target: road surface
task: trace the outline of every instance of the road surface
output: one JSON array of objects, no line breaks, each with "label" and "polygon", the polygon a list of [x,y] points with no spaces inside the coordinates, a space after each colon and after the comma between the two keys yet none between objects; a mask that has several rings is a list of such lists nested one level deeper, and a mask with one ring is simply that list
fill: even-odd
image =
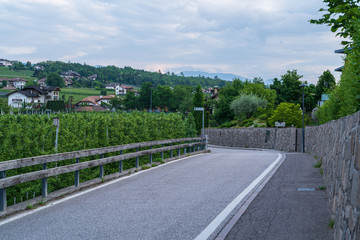
[{"label": "road surface", "polygon": [[282,155],[275,151],[256,151],[232,149],[211,148],[211,153],[194,156],[183,159],[138,173],[90,191],[84,192],[76,197],[72,196],[55,203],[17,217],[0,221],[0,239],[29,239],[33,240],[40,239],[170,239],[199,239],[214,238],[230,218],[240,207],[239,201],[259,179],[260,175],[280,161]]}]

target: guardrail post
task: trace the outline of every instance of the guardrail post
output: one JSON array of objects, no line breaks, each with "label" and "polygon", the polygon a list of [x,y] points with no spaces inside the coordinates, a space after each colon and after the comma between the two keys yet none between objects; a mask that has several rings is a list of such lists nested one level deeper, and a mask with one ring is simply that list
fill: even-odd
[{"label": "guardrail post", "polygon": [[[184,147],[184,154],[186,157],[187,148],[188,147]],[[185,145],[187,143],[185,140]]]},{"label": "guardrail post", "polygon": [[[170,158],[173,158],[173,150],[170,150]],[[171,142],[171,147],[173,145]]]},{"label": "guardrail post", "polygon": [[[149,159],[149,163],[152,164],[152,155],[151,153],[149,158],[151,159]],[[150,149],[152,149],[152,146],[150,146]]]},{"label": "guardrail post", "polygon": [[[181,153],[181,149],[179,148],[178,148],[178,155],[179,157]],[[177,144],[180,145],[180,142]]]},{"label": "guardrail post", "polygon": [[[161,159],[164,159],[164,152],[161,152]],[[162,144],[162,147],[164,147],[164,144]]]},{"label": "guardrail post", "polygon": [[[103,165],[100,165],[99,168],[99,177],[101,180],[104,176],[104,170]],[[103,158],[103,154],[102,155],[101,153],[100,158]]]},{"label": "guardrail post", "polygon": [[[46,178],[42,178],[42,197],[44,200],[47,196],[48,192],[48,187],[47,178],[45,177]],[[43,163],[43,170],[46,170],[47,168],[47,163]]]},{"label": "guardrail post", "polygon": [[[75,173],[75,187],[78,187],[79,185],[80,179],[79,170],[76,170]],[[80,159],[78,158],[76,158],[76,163],[80,163]]]},{"label": "guardrail post", "polygon": [[208,150],[208,135],[205,135],[205,150]]},{"label": "guardrail post", "polygon": [[[138,168],[139,166],[139,157],[136,157],[136,162],[135,167]],[[139,150],[139,148],[137,148],[136,151],[137,153]]]},{"label": "guardrail post", "polygon": [[[119,162],[119,173],[122,173],[123,169],[123,162],[121,159]],[[120,155],[124,154],[123,153],[123,150],[120,150]]]},{"label": "guardrail post", "polygon": [[[6,199],[6,188],[1,188],[0,191],[0,211],[5,211],[6,209],[7,204]],[[2,179],[6,177],[6,172],[4,171],[0,171],[0,178]]]}]

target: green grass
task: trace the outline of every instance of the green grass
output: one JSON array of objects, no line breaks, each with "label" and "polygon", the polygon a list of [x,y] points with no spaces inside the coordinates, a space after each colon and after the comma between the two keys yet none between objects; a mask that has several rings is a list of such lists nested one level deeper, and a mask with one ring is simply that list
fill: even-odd
[{"label": "green grass", "polygon": [[14,78],[17,77],[22,78],[26,80],[32,80],[37,78],[33,77],[32,76],[34,71],[30,70],[16,70],[12,71],[7,67],[0,67],[0,77]]},{"label": "green grass", "polygon": [[335,222],[333,219],[330,219],[328,223],[328,226],[332,229],[333,229]]},{"label": "green grass", "polygon": [[326,187],[324,186],[319,186],[319,190],[326,190]]},{"label": "green grass", "polygon": [[[61,88],[60,95],[60,99],[62,99],[62,96],[65,95],[65,100],[67,101],[71,92],[71,96],[73,96],[73,102],[74,104],[80,101],[89,96],[99,96],[101,95],[101,91],[93,89],[83,88],[73,88],[63,87],[65,88]],[[112,95],[116,93],[113,91],[107,91],[107,95]]]},{"label": "green grass", "polygon": [[318,161],[313,165],[315,169],[316,168],[321,168],[322,164],[322,161],[320,160]]}]

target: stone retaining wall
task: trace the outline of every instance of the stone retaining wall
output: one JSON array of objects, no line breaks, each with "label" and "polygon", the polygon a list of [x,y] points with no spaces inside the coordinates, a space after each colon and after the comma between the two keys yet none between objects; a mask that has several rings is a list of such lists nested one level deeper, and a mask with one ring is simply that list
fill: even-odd
[{"label": "stone retaining wall", "polygon": [[333,215],[335,221],[334,230],[334,239],[360,239],[360,146],[360,111],[354,114],[325,124],[320,126],[307,127],[305,132],[306,138],[306,151],[321,160],[324,173],[324,177],[327,187],[329,198],[330,209]]},{"label": "stone retaining wall", "polygon": [[205,134],[208,135],[209,143],[214,145],[236,147],[253,148],[274,149],[291,152],[292,151],[296,151],[296,128],[281,128],[277,129],[273,128],[233,128],[229,129],[205,129]]},{"label": "stone retaining wall", "polygon": [[[335,221],[334,230],[334,239],[350,239],[355,240],[360,239],[360,111],[354,114],[319,126],[312,126],[306,127],[305,134],[305,142],[306,152],[314,156],[322,161],[322,166],[329,199],[329,204],[332,215]],[[237,129],[206,129],[205,133],[209,138],[209,143],[215,145],[235,147],[273,149],[290,152],[293,151],[302,151],[302,145],[300,140],[302,140],[301,129],[291,128],[278,129],[270,128],[241,128]]]}]

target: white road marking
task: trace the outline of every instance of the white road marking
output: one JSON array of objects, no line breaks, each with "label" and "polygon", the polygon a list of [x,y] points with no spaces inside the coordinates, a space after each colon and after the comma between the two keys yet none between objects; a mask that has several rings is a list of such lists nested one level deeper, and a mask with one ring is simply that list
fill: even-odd
[{"label": "white road marking", "polygon": [[158,167],[151,168],[134,173],[128,176],[121,177],[121,178],[110,181],[107,183],[102,184],[98,186],[78,193],[64,198],[56,201],[50,202],[46,205],[26,212],[19,214],[9,218],[2,221],[0,221],[0,226],[16,220],[29,215],[37,212],[63,202],[77,197],[90,192],[94,191],[98,189],[109,185],[135,176],[142,173],[161,167],[193,157],[198,156],[204,155],[204,153],[200,154],[198,154],[182,158],[162,164],[157,166]]},{"label": "white road marking", "polygon": [[278,158],[264,171],[242,192],[230,203],[228,205],[203,231],[193,240],[205,240],[209,238],[209,237],[220,225],[236,207],[257,185],[261,182],[274,167],[279,163],[282,158],[282,154],[278,154]]}]

